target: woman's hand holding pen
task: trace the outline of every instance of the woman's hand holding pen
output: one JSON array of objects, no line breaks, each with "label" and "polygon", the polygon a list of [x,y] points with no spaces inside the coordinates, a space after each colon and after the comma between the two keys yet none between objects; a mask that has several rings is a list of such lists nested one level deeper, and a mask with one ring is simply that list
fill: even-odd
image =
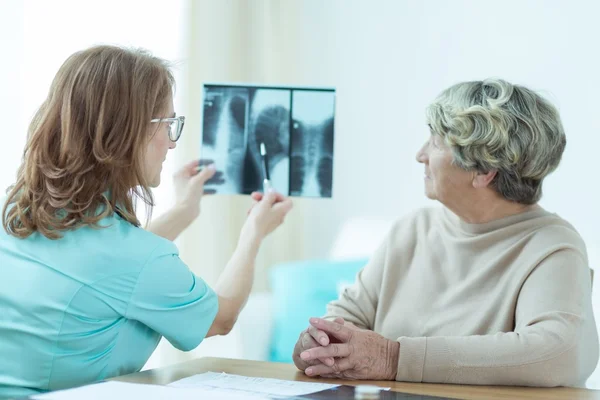
[{"label": "woman's hand holding pen", "polygon": [[248,218],[242,229],[241,236],[256,239],[260,241],[282,224],[286,216],[293,206],[292,200],[276,192],[271,192],[266,194],[255,192],[251,196],[254,202],[248,212]]},{"label": "woman's hand holding pen", "polygon": [[[248,209],[247,215],[251,215],[250,214],[255,206],[262,200],[265,195],[264,193],[260,192],[251,192],[251,197],[253,201],[253,203],[249,210]],[[276,202],[283,202],[286,198],[285,196],[277,192],[272,192],[276,197]]]}]

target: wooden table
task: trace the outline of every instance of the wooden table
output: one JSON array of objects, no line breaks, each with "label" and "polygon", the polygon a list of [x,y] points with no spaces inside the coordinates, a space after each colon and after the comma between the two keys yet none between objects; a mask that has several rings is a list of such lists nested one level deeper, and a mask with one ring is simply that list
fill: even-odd
[{"label": "wooden table", "polygon": [[265,362],[233,359],[215,358],[202,358],[167,367],[144,371],[115,378],[114,380],[129,382],[164,385],[189,376],[209,371],[216,372],[223,372],[246,376],[273,378],[287,380],[355,385],[364,384],[372,384],[384,387],[390,387],[394,391],[417,394],[463,399],[540,399],[551,400],[567,399],[571,400],[582,399],[600,399],[600,391],[574,388],[541,388],[466,386],[439,384],[426,384],[383,381],[347,381],[309,378],[299,371],[291,364]]}]

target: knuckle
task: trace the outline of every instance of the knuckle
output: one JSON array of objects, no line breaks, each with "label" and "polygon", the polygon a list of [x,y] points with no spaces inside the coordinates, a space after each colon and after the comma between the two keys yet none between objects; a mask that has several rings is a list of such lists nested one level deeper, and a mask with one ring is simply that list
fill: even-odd
[{"label": "knuckle", "polygon": [[340,352],[340,349],[338,345],[333,345],[332,347],[332,351],[334,355],[334,356],[338,356]]},{"label": "knuckle", "polygon": [[349,343],[348,345],[349,353],[351,354],[355,354],[355,349],[356,351],[355,345],[353,343]]},{"label": "knuckle", "polygon": [[301,339],[301,347],[303,348],[307,348],[309,344],[309,342],[306,337],[307,336],[303,336]]},{"label": "knuckle", "polygon": [[315,342],[311,335],[307,333],[305,333],[302,338],[302,345],[304,349],[309,349],[315,347]]},{"label": "knuckle", "polygon": [[354,332],[352,330],[348,329],[347,331],[348,333],[347,338],[348,336],[348,341],[351,341],[354,337]]}]

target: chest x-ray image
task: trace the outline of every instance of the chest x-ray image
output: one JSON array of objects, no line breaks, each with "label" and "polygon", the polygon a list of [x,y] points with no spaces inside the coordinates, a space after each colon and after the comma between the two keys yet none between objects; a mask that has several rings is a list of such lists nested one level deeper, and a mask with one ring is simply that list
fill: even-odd
[{"label": "chest x-ray image", "polygon": [[321,89],[246,85],[204,84],[202,147],[202,158],[214,160],[218,170],[223,171],[224,182],[217,185],[207,183],[206,187],[222,194],[249,194],[254,191],[264,191],[265,178],[271,187],[281,193],[292,196],[311,197],[332,197],[335,89]]}]

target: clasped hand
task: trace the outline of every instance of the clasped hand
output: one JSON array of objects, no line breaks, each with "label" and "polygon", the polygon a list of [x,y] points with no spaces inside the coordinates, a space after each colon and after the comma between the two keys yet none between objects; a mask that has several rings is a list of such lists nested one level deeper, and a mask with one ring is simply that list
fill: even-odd
[{"label": "clasped hand", "polygon": [[397,368],[400,346],[398,342],[389,340],[372,331],[359,328],[339,318],[334,321],[330,321],[319,318],[310,318],[310,327],[301,334],[294,352],[294,361],[297,367],[302,370],[309,376],[320,376],[329,378],[384,380],[395,380]]}]

